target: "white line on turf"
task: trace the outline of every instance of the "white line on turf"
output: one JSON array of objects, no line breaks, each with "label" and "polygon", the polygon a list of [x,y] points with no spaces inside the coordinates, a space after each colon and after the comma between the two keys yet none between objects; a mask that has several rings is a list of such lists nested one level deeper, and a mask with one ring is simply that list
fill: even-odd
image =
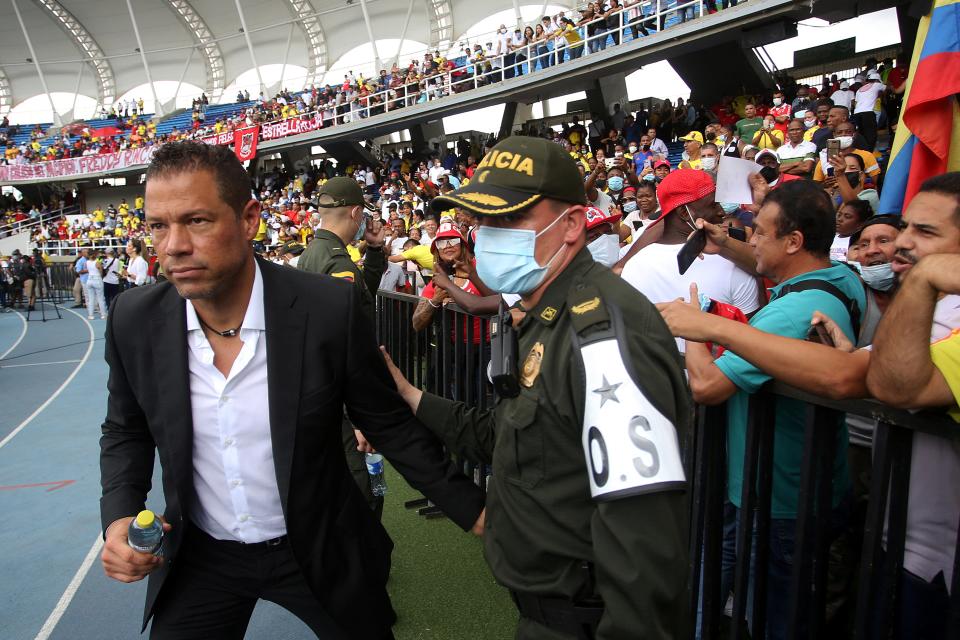
[{"label": "white line on turf", "polygon": [[82,362],[78,359],[71,359],[73,360],[53,361],[48,362],[28,363],[22,364],[4,365],[0,364],[0,369],[5,368],[14,368],[23,367],[40,366],[49,365],[68,364]]},{"label": "white line on turf", "polygon": [[102,535],[98,532],[96,539],[80,566],[42,627],[33,640],[47,640],[54,630],[76,593],[90,568],[96,560],[103,545]]},{"label": "white line on turf", "polygon": [[15,342],[4,352],[0,356],[0,361],[1,361],[18,346],[25,336],[28,328],[28,324],[24,316],[19,312],[15,310],[16,315],[20,318],[22,325],[21,333]]},{"label": "white line on turf", "polygon": [[87,349],[84,355],[72,372],[44,403],[40,405],[37,409],[5,437],[0,442],[0,449],[5,446],[54,400],[58,397],[61,392],[69,385],[79,372],[89,358],[95,341],[93,328],[89,321],[84,317],[70,309],[64,309],[82,320],[86,324],[89,336]]}]

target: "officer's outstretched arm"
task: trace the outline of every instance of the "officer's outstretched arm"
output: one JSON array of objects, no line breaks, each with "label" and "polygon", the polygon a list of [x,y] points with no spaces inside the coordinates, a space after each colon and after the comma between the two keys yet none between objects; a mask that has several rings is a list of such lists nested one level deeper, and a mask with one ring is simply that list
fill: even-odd
[{"label": "officer's outstretched arm", "polygon": [[405,400],[418,419],[441,439],[448,448],[474,462],[487,464],[491,463],[494,444],[493,417],[492,412],[472,409],[460,402],[454,402],[416,388],[406,379],[390,357],[385,348],[381,347],[388,368],[396,384],[401,397]]}]

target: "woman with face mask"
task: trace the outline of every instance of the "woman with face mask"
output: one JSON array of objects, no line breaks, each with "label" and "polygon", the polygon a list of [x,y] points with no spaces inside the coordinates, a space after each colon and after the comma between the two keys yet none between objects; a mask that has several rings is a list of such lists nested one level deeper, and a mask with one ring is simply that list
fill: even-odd
[{"label": "woman with face mask", "polygon": [[[413,314],[412,325],[415,331],[421,331],[429,325],[434,315],[445,303],[454,301],[446,289],[452,285],[472,295],[481,296],[480,292],[469,278],[473,270],[474,259],[461,232],[454,222],[446,220],[440,225],[430,248],[433,259],[434,278],[422,291],[420,300]],[[474,331],[474,344],[480,344],[479,318]]]},{"label": "woman with face mask", "polygon": [[859,155],[851,153],[840,157],[835,156],[828,159],[833,170],[833,179],[825,180],[825,188],[832,189],[832,195],[837,203],[849,203],[859,200],[866,201],[875,213],[879,208],[879,197],[877,191],[865,184],[867,177],[863,160]]}]

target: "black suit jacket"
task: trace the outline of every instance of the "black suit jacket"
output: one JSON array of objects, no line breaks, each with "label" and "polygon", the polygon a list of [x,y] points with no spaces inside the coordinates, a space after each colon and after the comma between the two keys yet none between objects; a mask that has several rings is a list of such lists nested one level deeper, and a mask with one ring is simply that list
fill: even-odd
[{"label": "black suit jacket", "polygon": [[[348,469],[341,442],[342,411],[345,405],[351,419],[412,485],[442,508],[455,523],[469,530],[483,507],[482,493],[446,459],[435,437],[416,420],[398,394],[379,352],[369,321],[363,316],[355,290],[348,282],[259,261],[263,281],[267,354],[270,431],[280,496],[291,548],[312,590],[336,622],[353,638],[384,636],[395,619],[385,587],[393,543],[364,501]],[[125,291],[113,304],[107,329],[105,353],[110,368],[108,405],[101,438],[101,517],[104,530],[114,521],[142,510],[150,487],[155,448],[160,455],[167,521],[174,525],[164,542],[165,566],[150,575],[143,624],[145,628],[166,576],[177,568],[177,557],[194,491],[192,465],[192,420],[188,370],[185,302],[169,282]]]}]

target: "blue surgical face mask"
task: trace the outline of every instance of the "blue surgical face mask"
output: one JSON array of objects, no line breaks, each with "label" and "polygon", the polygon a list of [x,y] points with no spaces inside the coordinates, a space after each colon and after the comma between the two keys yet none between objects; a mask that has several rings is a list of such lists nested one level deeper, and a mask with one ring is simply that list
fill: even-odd
[{"label": "blue surgical face mask", "polygon": [[624,181],[622,177],[617,176],[613,176],[608,179],[607,184],[610,190],[619,192],[623,189]]},{"label": "blue surgical face mask", "polygon": [[896,274],[892,271],[892,267],[890,263],[885,263],[877,265],[862,265],[858,263],[854,263],[856,267],[860,272],[863,279],[867,286],[874,290],[883,292],[890,291],[896,285]]},{"label": "blue surgical face mask", "polygon": [[609,268],[619,260],[619,236],[616,234],[605,234],[599,236],[586,246],[595,261]]},{"label": "blue surgical face mask", "polygon": [[736,211],[740,206],[736,203],[719,203],[723,210],[725,214],[729,215]]},{"label": "blue surgical face mask", "polygon": [[361,212],[362,217],[356,233],[353,239],[354,242],[360,241],[364,236],[366,230],[367,222],[367,218],[365,214]]},{"label": "blue surgical face mask", "polygon": [[534,290],[542,283],[551,264],[567,245],[562,245],[543,267],[537,262],[535,256],[536,238],[544,233],[566,215],[567,209],[545,228],[539,232],[527,229],[516,229],[482,226],[477,230],[475,250],[477,274],[487,287],[496,292],[524,295]]}]

